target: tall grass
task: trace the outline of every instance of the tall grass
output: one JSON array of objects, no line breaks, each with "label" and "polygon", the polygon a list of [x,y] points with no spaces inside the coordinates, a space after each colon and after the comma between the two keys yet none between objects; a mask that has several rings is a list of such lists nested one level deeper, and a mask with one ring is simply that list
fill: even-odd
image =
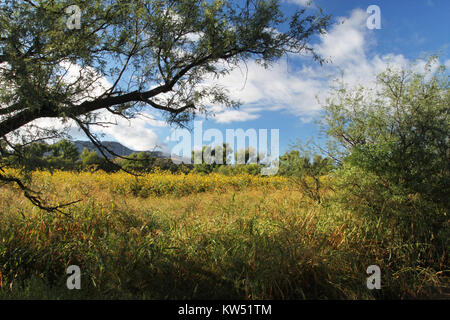
[{"label": "tall grass", "polygon": [[[244,175],[229,177],[218,175],[174,175],[158,172],[138,178],[129,175],[97,173],[55,173],[35,172],[34,179],[37,188],[45,188],[45,196],[50,200],[63,202],[77,198],[84,200],[69,208],[70,217],[46,213],[32,206],[14,188],[4,186],[0,195],[0,298],[69,299],[73,298],[122,299],[327,299],[426,298],[445,297],[448,264],[443,260],[441,269],[423,268],[413,257],[414,248],[395,243],[387,243],[382,239],[391,239],[362,217],[339,207],[327,196],[321,205],[309,199],[294,185],[279,177],[255,177]],[[382,290],[367,290],[365,269],[374,263],[382,269]],[[74,264],[80,266],[82,290],[67,290],[66,285],[66,267]]]}]

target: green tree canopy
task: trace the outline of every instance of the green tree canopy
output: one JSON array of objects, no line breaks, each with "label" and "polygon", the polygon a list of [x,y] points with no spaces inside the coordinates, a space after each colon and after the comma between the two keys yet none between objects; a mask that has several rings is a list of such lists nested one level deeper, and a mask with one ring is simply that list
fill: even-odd
[{"label": "green tree canopy", "polygon": [[64,139],[50,146],[50,149],[53,153],[53,157],[59,157],[64,159],[68,161],[76,162],[80,157],[79,151],[73,143],[67,140]]},{"label": "green tree canopy", "polygon": [[153,156],[148,152],[141,152],[137,153],[133,153],[125,159],[121,160],[121,165],[126,169],[130,171],[150,171],[156,159],[157,158]]},{"label": "green tree canopy", "polygon": [[82,152],[81,157],[82,166],[83,168],[87,168],[93,166],[100,166],[102,163],[103,158],[100,157],[96,151],[90,151],[89,149],[85,148],[84,148]]},{"label": "green tree canopy", "polygon": [[448,73],[443,65],[434,73],[431,66],[436,64],[436,57],[430,57],[425,72],[415,72],[413,68],[403,69],[389,68],[378,76],[378,88],[372,89],[362,87],[352,88],[341,84],[325,106],[325,115],[326,129],[332,143],[337,146],[335,156],[342,164],[343,190],[350,191],[343,197],[348,204],[358,207],[361,212],[370,213],[376,217],[395,218],[398,223],[397,227],[405,231],[405,236],[426,239],[443,237],[442,231],[447,229],[446,238],[447,243],[449,238],[448,216],[450,185],[450,94]]},{"label": "green tree canopy", "polygon": [[319,177],[326,174],[330,172],[333,168],[332,160],[329,158],[323,157],[320,155],[316,155],[312,156],[299,150],[290,150],[280,157],[280,163],[279,174],[286,176],[302,177],[306,175],[313,177]]}]

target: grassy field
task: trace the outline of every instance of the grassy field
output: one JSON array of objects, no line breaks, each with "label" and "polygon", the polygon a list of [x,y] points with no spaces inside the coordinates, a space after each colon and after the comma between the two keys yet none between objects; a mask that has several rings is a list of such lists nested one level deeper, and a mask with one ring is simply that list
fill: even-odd
[{"label": "grassy field", "polygon": [[[436,262],[437,268],[424,267],[414,253],[423,252],[406,244],[395,242],[393,236],[357,215],[340,207],[329,190],[321,190],[324,199],[320,205],[305,196],[299,187],[283,177],[227,176],[215,174],[204,176],[195,174],[179,175],[157,172],[137,178],[126,174],[47,172],[35,172],[33,179],[36,187],[53,203],[77,200],[83,200],[66,209],[70,216],[47,213],[32,206],[17,190],[10,186],[0,187],[0,298],[68,299],[72,298],[97,299],[341,299],[446,298],[448,280],[446,256]],[[382,290],[368,290],[366,286],[368,265],[379,265],[382,272]],[[77,264],[81,269],[81,290],[68,290],[66,286],[66,267]]]}]

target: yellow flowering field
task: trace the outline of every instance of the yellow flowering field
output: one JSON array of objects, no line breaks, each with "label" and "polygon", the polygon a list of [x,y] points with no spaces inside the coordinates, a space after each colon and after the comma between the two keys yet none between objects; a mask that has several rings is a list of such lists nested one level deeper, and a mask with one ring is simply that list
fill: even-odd
[{"label": "yellow flowering field", "polygon": [[[275,176],[256,176],[244,173],[238,175],[230,176],[214,173],[206,175],[191,172],[187,174],[182,173],[174,174],[170,172],[156,170],[149,173],[134,176],[125,172],[108,173],[101,171],[92,172],[38,171],[32,173],[33,184],[38,188],[54,194],[92,193],[96,190],[104,190],[110,193],[120,195],[130,195],[142,197],[169,195],[181,196],[203,192],[223,192],[232,190],[238,191],[250,188],[256,188],[264,190],[285,189],[290,183],[285,177]],[[14,176],[21,176],[18,170],[9,169],[8,173]]]}]

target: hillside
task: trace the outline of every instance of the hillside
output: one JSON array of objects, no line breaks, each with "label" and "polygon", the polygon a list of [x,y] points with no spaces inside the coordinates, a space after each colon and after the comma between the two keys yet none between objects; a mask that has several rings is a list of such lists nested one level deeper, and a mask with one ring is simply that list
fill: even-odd
[{"label": "hillside", "polygon": [[[142,151],[137,151],[130,149],[126,147],[120,143],[112,141],[102,141],[103,145],[116,154],[122,156],[127,156],[133,153],[137,153]],[[92,151],[96,151],[100,156],[101,154],[97,147],[90,141],[83,141],[77,140],[72,142],[77,148],[81,155],[84,148]],[[161,151],[145,151],[158,158],[167,158],[168,156],[163,154]],[[114,156],[106,152],[107,156],[114,157]]]}]

